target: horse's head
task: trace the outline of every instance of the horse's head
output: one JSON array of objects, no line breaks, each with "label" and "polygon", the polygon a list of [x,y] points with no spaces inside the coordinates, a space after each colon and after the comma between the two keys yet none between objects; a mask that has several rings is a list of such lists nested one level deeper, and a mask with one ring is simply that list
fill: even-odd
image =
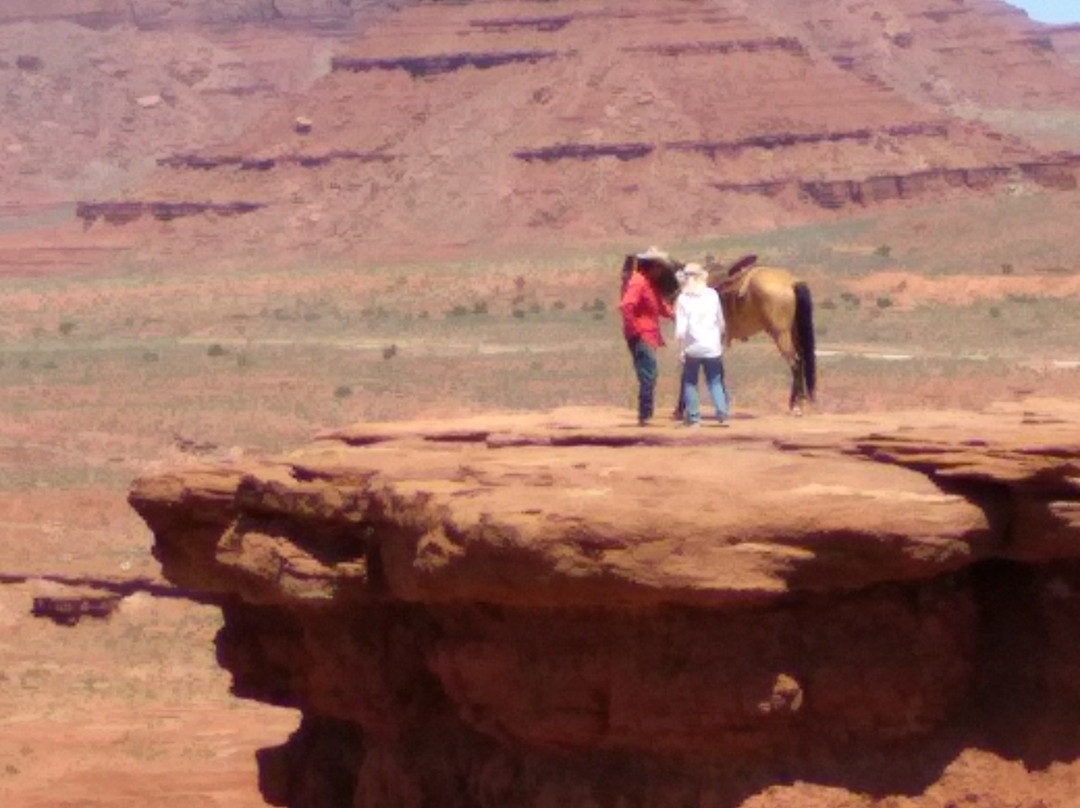
[{"label": "horse's head", "polygon": [[625,256],[622,268],[622,286],[624,290],[630,277],[635,270],[639,271],[646,277],[657,293],[669,301],[674,299],[679,292],[680,284],[677,273],[683,265],[653,246],[648,249],[640,253]]},{"label": "horse's head", "polygon": [[655,261],[647,265],[644,271],[651,284],[658,294],[670,302],[676,298],[681,288],[679,273],[683,265],[676,261],[670,259],[664,262]]}]

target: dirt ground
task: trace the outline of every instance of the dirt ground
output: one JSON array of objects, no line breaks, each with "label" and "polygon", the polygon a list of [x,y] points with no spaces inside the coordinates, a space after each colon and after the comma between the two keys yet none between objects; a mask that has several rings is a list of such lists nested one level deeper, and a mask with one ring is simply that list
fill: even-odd
[{"label": "dirt ground", "polygon": [[[297,724],[297,715],[229,697],[227,677],[214,663],[212,641],[219,622],[215,608],[138,593],[127,598],[109,620],[87,620],[72,628],[29,616],[34,596],[54,588],[38,582],[0,586],[0,652],[4,661],[0,684],[0,802],[17,808],[122,808],[149,805],[186,806],[263,806],[255,784],[254,748],[279,743]],[[96,493],[100,502],[112,499],[105,491]]]},{"label": "dirt ground", "polygon": [[[67,264],[19,275],[0,295],[0,521],[5,527],[0,552],[0,804],[18,807],[259,806],[253,755],[257,748],[281,743],[298,721],[296,714],[234,699],[213,657],[218,617],[210,607],[139,593],[127,598],[113,617],[64,627],[31,615],[34,595],[65,581],[162,584],[146,528],[125,503],[131,479],[172,465],[282,449],[348,423],[580,405],[624,406],[631,413],[635,385],[614,309],[620,251],[640,244],[536,254],[402,258],[364,265],[248,266],[223,272],[204,267],[122,264],[90,272]],[[1080,301],[1071,228],[1038,245],[1022,238],[986,253],[996,204],[1011,205],[1016,223],[1044,221],[1040,200],[1005,200],[956,211],[905,212],[870,220],[665,246],[678,256],[759,252],[771,262],[800,267],[815,293],[819,381],[819,400],[809,414],[982,408],[1035,395],[1080,396]],[[733,347],[726,361],[737,430],[741,419],[785,411],[787,372],[772,345],[759,337]],[[973,750],[958,759],[940,805],[962,794],[979,770],[1005,777],[1015,764]],[[782,787],[752,799],[751,805],[863,805],[862,797]],[[676,363],[670,348],[661,353],[660,413],[674,405]],[[983,235],[952,245],[947,238],[951,222],[984,222]],[[1075,773],[1068,767],[1054,775],[1054,789]]]}]

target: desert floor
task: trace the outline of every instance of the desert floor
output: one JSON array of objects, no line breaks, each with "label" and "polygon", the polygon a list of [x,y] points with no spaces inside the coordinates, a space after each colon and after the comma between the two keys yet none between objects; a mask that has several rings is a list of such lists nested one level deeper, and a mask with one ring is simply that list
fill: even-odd
[{"label": "desert floor", "polygon": [[[253,751],[282,741],[298,720],[296,714],[234,699],[214,659],[213,639],[220,622],[214,608],[142,592],[126,598],[112,618],[62,626],[30,615],[33,598],[76,581],[161,583],[146,528],[124,501],[131,479],[170,465],[281,449],[346,423],[578,405],[624,406],[631,419],[634,384],[615,309],[621,252],[646,246],[634,244],[539,254],[301,266],[253,265],[223,274],[210,268],[126,263],[96,268],[56,266],[4,279],[0,287],[0,574],[0,803],[20,807],[259,806]],[[979,409],[995,402],[1080,394],[1080,285],[1076,272],[1075,206],[1066,196],[1002,196],[957,205],[893,212],[868,219],[665,246],[684,261],[710,253],[726,261],[754,251],[769,263],[795,267],[815,292],[820,394],[807,419],[847,413],[922,409]],[[784,411],[787,372],[771,343],[759,337],[733,348],[726,362],[736,421]],[[676,364],[671,349],[661,356],[660,412],[674,404]]]}]

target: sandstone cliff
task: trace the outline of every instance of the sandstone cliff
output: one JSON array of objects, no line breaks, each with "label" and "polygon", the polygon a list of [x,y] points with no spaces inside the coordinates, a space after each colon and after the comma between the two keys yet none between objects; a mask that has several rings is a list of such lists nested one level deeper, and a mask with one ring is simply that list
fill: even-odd
[{"label": "sandstone cliff", "polygon": [[[1080,78],[1067,31],[1036,24],[1000,0],[876,0],[839,6],[829,0],[693,0],[689,2],[586,0],[391,3],[386,0],[53,0],[4,6],[0,37],[15,59],[0,59],[0,90],[7,92],[0,141],[9,158],[0,165],[0,210],[25,227],[27,214],[79,200],[108,215],[82,218],[88,244],[123,243],[148,260],[199,253],[198,261],[238,253],[254,261],[400,254],[417,241],[436,249],[532,244],[675,240],[801,223],[893,206],[999,192],[1027,194],[1076,189],[1080,168],[1073,116],[1080,101]],[[218,217],[241,203],[250,215]]]},{"label": "sandstone cliff", "polygon": [[[292,806],[512,806],[957,805],[1066,805],[1079,756],[1080,649],[1075,630],[1080,613],[1080,408],[1058,402],[1031,401],[984,411],[741,419],[728,429],[637,428],[615,411],[564,410],[545,415],[495,415],[453,422],[358,425],[283,456],[175,470],[136,481],[129,500],[155,532],[154,554],[173,583],[219,599],[225,618],[217,649],[239,695],[302,710],[302,726],[283,746],[260,753],[261,787],[271,803]],[[986,775],[1012,758],[1028,769],[1006,785]]]},{"label": "sandstone cliff", "polygon": [[133,25],[143,27],[159,27],[165,25],[231,23],[261,23],[281,21],[319,21],[323,23],[348,21],[361,10],[381,3],[376,0],[7,0],[0,10],[0,22],[17,21],[65,20],[95,27],[118,25]]}]

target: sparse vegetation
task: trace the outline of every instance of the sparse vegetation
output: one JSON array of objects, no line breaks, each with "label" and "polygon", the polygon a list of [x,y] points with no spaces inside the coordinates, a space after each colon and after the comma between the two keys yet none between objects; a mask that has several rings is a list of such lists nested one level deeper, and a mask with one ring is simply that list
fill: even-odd
[{"label": "sparse vegetation", "polygon": [[214,343],[207,347],[206,354],[210,357],[220,357],[225,355],[229,352],[225,347],[218,343]]},{"label": "sparse vegetation", "polygon": [[344,399],[352,395],[353,391],[351,387],[347,385],[340,385],[334,389],[333,394],[334,398],[339,400]]},{"label": "sparse vegetation", "polygon": [[28,54],[21,54],[16,57],[15,65],[20,70],[28,72],[40,72],[44,67],[44,61],[39,56]]}]

